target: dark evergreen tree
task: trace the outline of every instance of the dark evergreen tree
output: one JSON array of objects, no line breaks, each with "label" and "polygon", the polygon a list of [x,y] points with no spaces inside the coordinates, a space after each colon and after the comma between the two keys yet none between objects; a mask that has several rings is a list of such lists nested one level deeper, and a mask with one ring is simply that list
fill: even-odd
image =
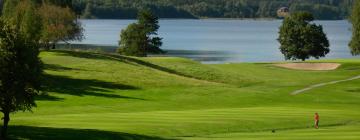
[{"label": "dark evergreen tree", "polygon": [[121,34],[120,36],[121,40],[119,43],[119,47],[118,51],[120,54],[133,56],[144,57],[148,55],[146,54],[153,53],[164,53],[160,48],[162,44],[162,38],[158,37],[158,33],[157,32],[160,26],[159,25],[158,17],[155,16],[152,12],[148,10],[144,10],[144,11],[139,12],[138,18],[138,22],[136,23],[130,24],[126,29],[122,30]]}]

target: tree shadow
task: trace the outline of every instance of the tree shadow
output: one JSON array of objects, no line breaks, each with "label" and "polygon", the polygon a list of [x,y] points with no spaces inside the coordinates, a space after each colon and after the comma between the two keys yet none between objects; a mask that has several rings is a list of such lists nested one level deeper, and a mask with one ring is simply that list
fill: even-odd
[{"label": "tree shadow", "polygon": [[[94,59],[113,60],[114,60],[131,65],[145,66],[146,67],[161,71],[185,77],[190,78],[209,81],[208,79],[205,79],[197,76],[191,75],[186,74],[179,71],[178,71],[161,66],[148,62],[138,59],[132,57],[124,56],[112,53],[97,53],[85,52],[77,51],[59,50],[55,50],[52,52],[60,52],[60,55],[64,55],[69,56],[81,58]],[[215,81],[214,81],[212,82],[217,82]]]},{"label": "tree shadow", "polygon": [[81,58],[94,59],[113,60],[119,61],[124,63],[132,65],[137,64],[135,65],[140,65],[154,69],[166,72],[186,77],[195,78],[197,78],[190,75],[187,75],[177,71],[164,67],[148,62],[134,58],[120,55],[116,54],[108,53],[96,53],[77,51],[59,50],[55,50],[52,52],[58,52],[59,54],[60,55],[76,57]]},{"label": "tree shadow", "polygon": [[360,88],[357,88],[353,89],[349,89],[345,91],[349,92],[360,93]]},{"label": "tree shadow", "polygon": [[35,100],[40,101],[58,101],[65,100],[63,98],[59,98],[54,96],[50,96],[49,94],[45,93],[41,93],[40,95],[36,96]]},{"label": "tree shadow", "polygon": [[62,71],[77,70],[83,70],[81,69],[73,68],[65,67],[60,65],[54,64],[45,64],[43,65],[45,70],[58,71]]},{"label": "tree shadow", "polygon": [[80,58],[92,59],[107,60],[113,60],[113,59],[108,57],[104,55],[101,55],[101,53],[93,52],[78,51],[70,50],[53,50],[49,52],[55,52],[58,54],[56,55],[64,56],[68,56]]},{"label": "tree shadow", "polygon": [[50,96],[46,94],[48,92],[56,92],[56,93],[72,95],[77,96],[92,96],[110,98],[135,99],[138,100],[143,100],[145,99],[131,97],[123,96],[116,94],[100,93],[103,92],[110,92],[109,88],[110,89],[127,90],[135,90],[140,88],[138,88],[133,86],[115,83],[101,81],[93,79],[74,79],[69,77],[63,76],[45,74],[44,77],[44,82],[43,91],[46,92],[45,94],[39,96],[38,99],[49,100],[56,100],[56,96],[55,98]]},{"label": "tree shadow", "polygon": [[107,54],[117,60],[121,61],[125,61],[129,63],[133,63],[144,66],[149,67],[153,69],[160,70],[158,71],[163,71],[165,72],[174,74],[186,77],[195,78],[197,78],[189,75],[187,75],[182,73],[168,68],[157,65],[152,63],[137,59],[129,57],[119,55],[109,54]]},{"label": "tree shadow", "polygon": [[134,134],[116,132],[96,130],[86,129],[79,129],[57,128],[39,127],[27,126],[10,126],[9,128],[9,132],[8,136],[10,140],[21,140],[25,139],[30,140],[176,140],[174,139],[167,139],[159,137],[150,136]]}]

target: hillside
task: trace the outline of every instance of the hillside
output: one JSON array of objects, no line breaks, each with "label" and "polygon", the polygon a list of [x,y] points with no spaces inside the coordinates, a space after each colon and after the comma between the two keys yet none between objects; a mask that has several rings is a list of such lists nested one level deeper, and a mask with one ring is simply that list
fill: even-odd
[{"label": "hillside", "polygon": [[289,7],[291,12],[304,11],[312,12],[315,16],[316,19],[325,19],[329,20],[340,19],[347,19],[353,0],[150,0],[138,0],[134,1],[122,0],[73,0],[73,8],[84,18],[116,19],[123,19],[136,18],[138,10],[146,8],[150,9],[161,18],[277,18],[277,10],[282,7]]},{"label": "hillside", "polygon": [[[37,98],[38,107],[34,109],[33,113],[27,112],[12,113],[11,127],[9,131],[11,139],[29,139],[34,140],[59,139],[86,139],[90,140],[137,139],[232,139],[327,139],[346,138],[350,140],[360,139],[360,113],[357,109],[360,105],[360,79],[317,88],[298,95],[290,95],[291,92],[315,84],[348,78],[360,75],[360,59],[330,60],[326,61],[343,64],[338,69],[330,71],[305,71],[280,68],[268,63],[250,63],[206,65],[183,58],[163,57],[137,58],[114,55],[85,52],[59,51],[42,52],[41,57],[45,65],[44,89],[43,94]],[[319,130],[312,129],[314,112],[319,112],[321,118]],[[276,129],[276,133],[270,132]]]}]

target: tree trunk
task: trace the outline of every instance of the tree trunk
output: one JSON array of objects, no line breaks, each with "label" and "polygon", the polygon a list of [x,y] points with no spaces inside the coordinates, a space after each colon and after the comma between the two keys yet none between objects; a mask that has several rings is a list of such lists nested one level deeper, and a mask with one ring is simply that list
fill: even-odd
[{"label": "tree trunk", "polygon": [[10,119],[9,112],[3,112],[4,115],[3,120],[3,125],[1,131],[1,140],[6,140],[7,134],[8,122],[9,124]]},{"label": "tree trunk", "polygon": [[47,51],[51,50],[50,49],[50,44],[46,43],[44,45],[44,49]]},{"label": "tree trunk", "polygon": [[52,45],[52,49],[56,49],[56,44],[54,42]]}]

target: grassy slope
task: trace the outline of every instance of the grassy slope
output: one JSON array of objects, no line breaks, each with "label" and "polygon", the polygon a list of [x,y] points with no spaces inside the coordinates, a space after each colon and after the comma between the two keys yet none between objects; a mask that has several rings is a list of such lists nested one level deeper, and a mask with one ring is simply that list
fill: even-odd
[{"label": "grassy slope", "polygon": [[[239,64],[203,65],[186,59],[176,58],[133,58],[86,53],[62,51],[43,52],[41,56],[46,65],[46,85],[45,89],[48,94],[40,97],[37,102],[38,106],[33,113],[26,112],[14,114],[10,125],[17,125],[10,129],[11,137],[16,138],[41,139],[77,139],[81,138],[94,139],[163,139],[167,138],[186,139],[205,139],[212,138],[235,139],[256,139],[260,137],[264,139],[304,139],[309,138],[324,139],[333,138],[345,135],[350,139],[358,139],[360,135],[360,112],[357,110],[360,106],[359,84],[360,80],[356,80],[318,88],[296,96],[289,95],[290,92],[312,84],[352,77],[360,74],[360,60],[333,60],[343,64],[340,69],[333,71],[307,71],[291,70],[275,67],[268,64],[245,63]],[[312,129],[313,112],[320,112],[323,129],[317,130]],[[273,129],[278,131],[274,134],[268,132]],[[25,134],[23,130],[29,131]]]}]

